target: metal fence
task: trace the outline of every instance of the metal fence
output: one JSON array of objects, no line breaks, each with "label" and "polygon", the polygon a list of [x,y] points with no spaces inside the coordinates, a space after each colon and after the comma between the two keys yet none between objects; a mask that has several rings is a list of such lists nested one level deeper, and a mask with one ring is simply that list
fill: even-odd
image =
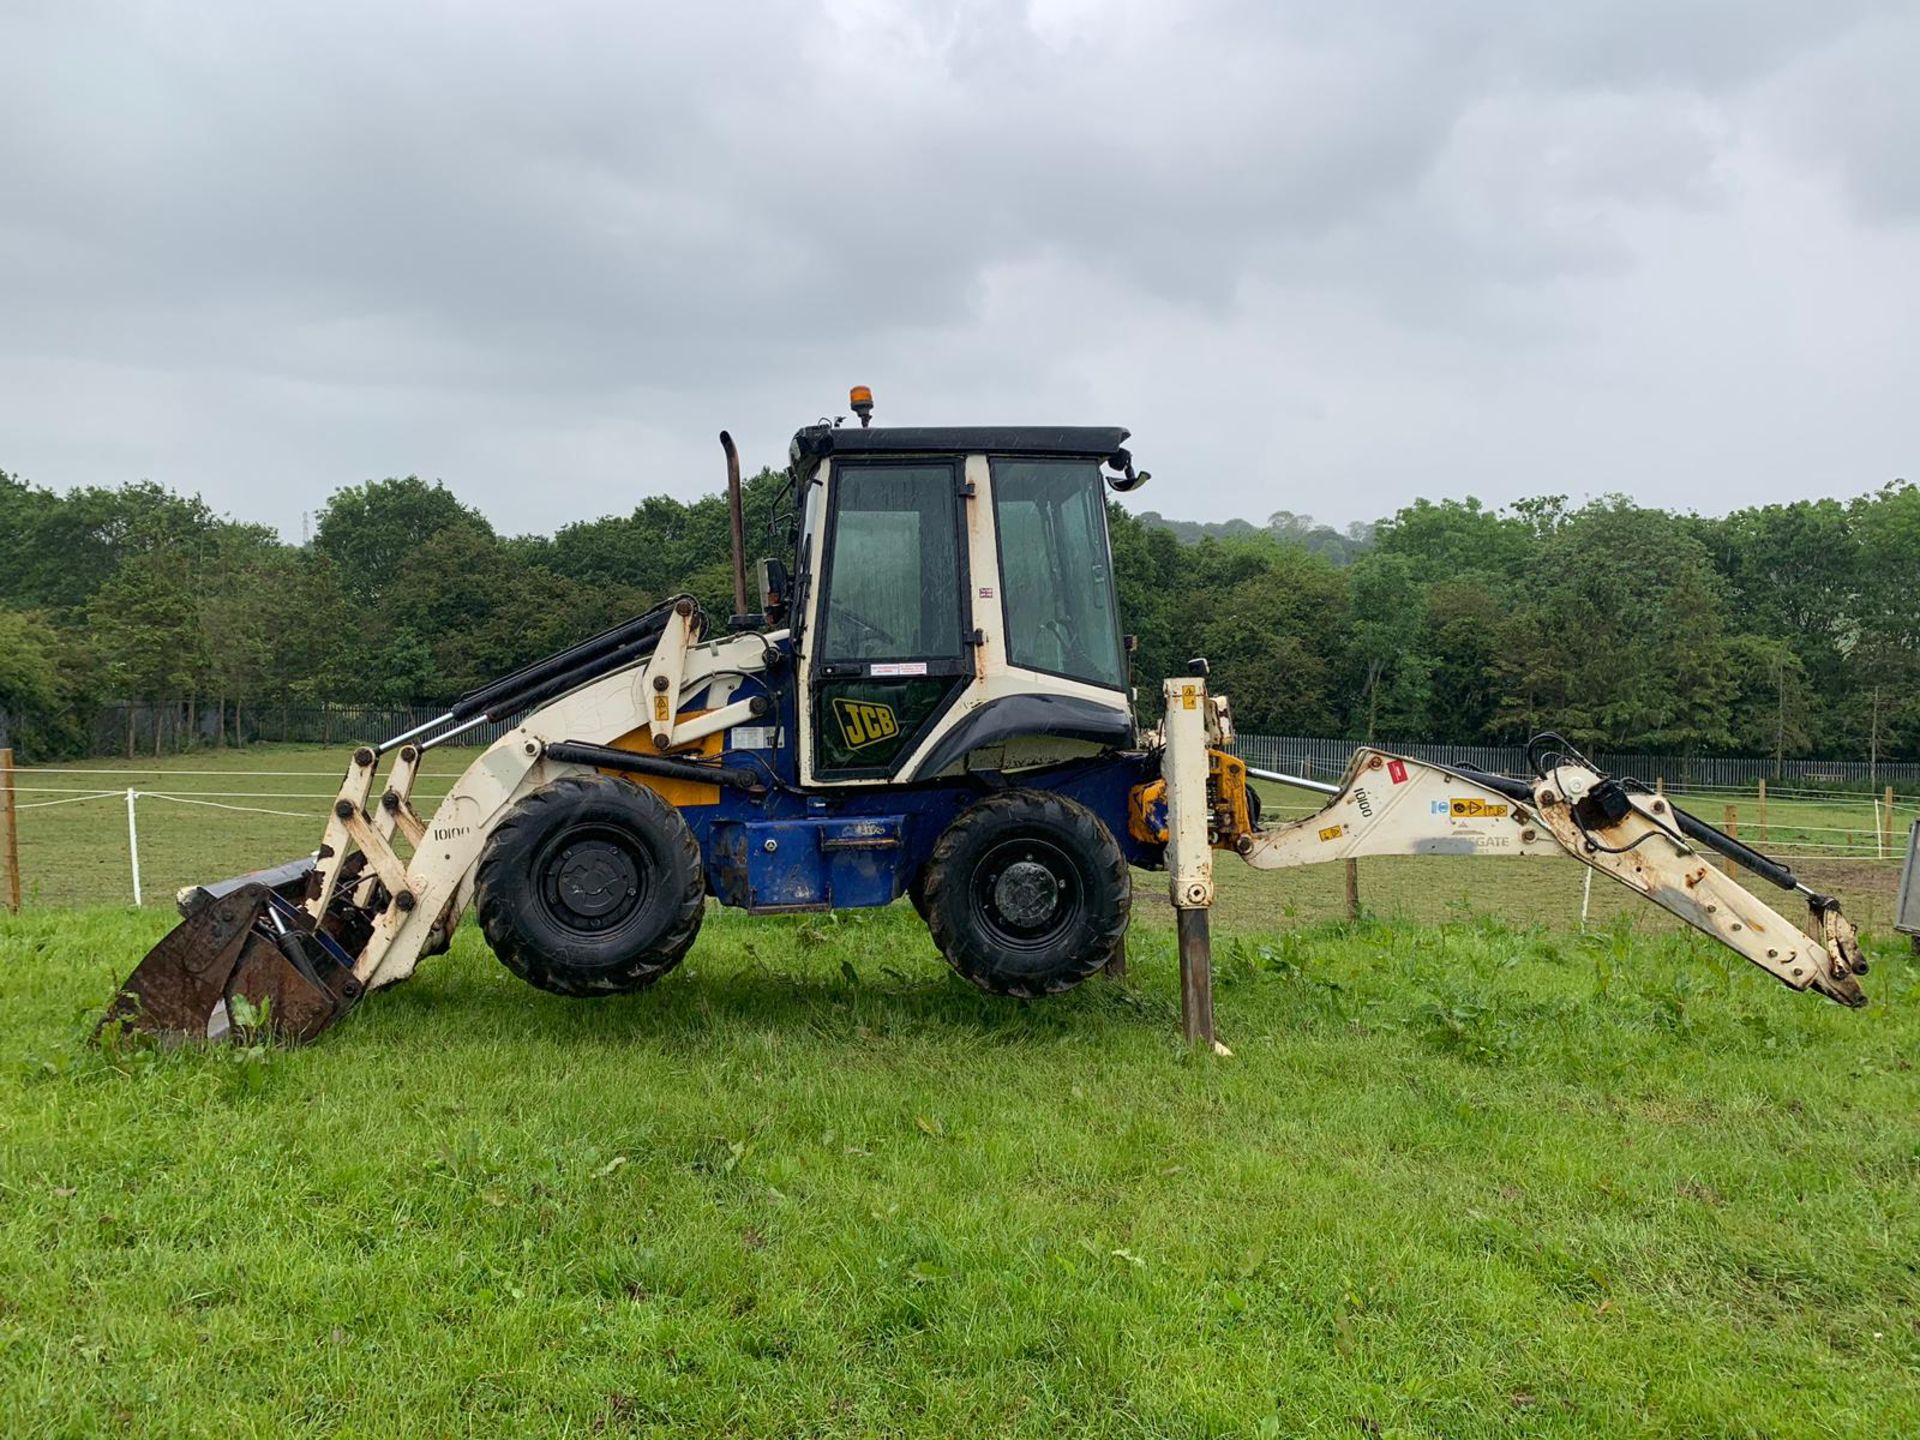
[{"label": "metal fence", "polygon": [[[221,706],[210,703],[133,703],[116,703],[100,708],[93,721],[89,754],[99,758],[118,756],[135,759],[227,744],[283,743],[328,746],[383,740],[412,729],[443,714],[443,707],[420,705],[270,705],[257,708]],[[511,728],[512,721],[498,721],[475,727],[464,735],[463,744],[488,745]]]},{"label": "metal fence", "polygon": [[[384,739],[433,719],[441,711],[427,705],[272,705],[237,709],[212,703],[137,703],[108,704],[93,719],[91,755],[141,758],[225,743],[290,743],[329,746]],[[1920,763],[1840,759],[1789,759],[1778,764],[1770,757],[1680,756],[1600,751],[1591,756],[1607,771],[1652,780],[1660,777],[1677,786],[1751,786],[1758,781],[1821,787],[1910,786],[1920,781]],[[1242,734],[1236,748],[1253,765],[1321,778],[1338,778],[1359,741],[1319,737],[1290,737]],[[1512,774],[1528,773],[1524,747],[1381,742],[1381,748],[1432,762]],[[489,745],[509,728],[511,722],[493,722],[469,732],[462,743]]]},{"label": "metal fence", "polygon": [[[137,893],[147,904],[162,904],[180,886],[311,851],[351,742],[394,734],[432,716],[424,707],[312,707],[243,714],[242,733],[253,739],[329,746],[333,753],[271,746],[232,748],[213,750],[210,730],[193,730],[187,707],[138,707],[134,725],[166,724],[162,737],[200,736],[186,754],[142,752],[129,761],[117,744],[90,761],[36,761],[14,771],[20,864],[23,892],[28,906],[124,903]],[[1817,886],[1845,894],[1855,918],[1879,925],[1891,918],[1908,829],[1920,816],[1920,766],[1879,766],[1869,792],[1864,761],[1794,766],[1784,781],[1762,760],[1707,762],[1609,753],[1600,763],[1655,780],[1701,816],[1795,867]],[[1590,896],[1581,869],[1415,857],[1366,861],[1365,906],[1378,912],[1433,920],[1486,910],[1530,923],[1560,924],[1591,915],[1597,921],[1635,908],[1609,905],[1612,886]],[[1227,908],[1254,928],[1347,914],[1340,866],[1286,872],[1232,873]],[[1330,780],[1344,772],[1354,741],[1251,735],[1240,738],[1241,755],[1257,765]],[[1436,762],[1518,772],[1525,766],[1520,747],[1390,746]],[[415,797],[430,811],[472,759],[472,751],[450,748],[430,755]],[[1323,804],[1322,797],[1266,786],[1265,813],[1272,822],[1302,818]],[[117,706],[106,723],[121,740],[127,708]]]},{"label": "metal fence", "polygon": [[[1752,787],[1757,781],[1818,787],[1909,786],[1920,780],[1920,763],[1858,760],[1793,759],[1777,763],[1770,757],[1670,756],[1600,751],[1590,757],[1609,773],[1635,776],[1648,782],[1661,778],[1678,787]],[[1241,734],[1235,749],[1248,764],[1314,778],[1333,779],[1343,774],[1359,741],[1308,737],[1282,737]],[[1440,745],[1381,741],[1377,747],[1434,763],[1518,775],[1530,773],[1523,746]]]}]

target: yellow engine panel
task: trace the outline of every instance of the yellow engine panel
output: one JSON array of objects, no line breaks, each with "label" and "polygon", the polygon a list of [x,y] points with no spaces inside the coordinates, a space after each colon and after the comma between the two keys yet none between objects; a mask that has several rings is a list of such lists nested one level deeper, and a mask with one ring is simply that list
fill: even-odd
[{"label": "yellow engine panel", "polygon": [[[604,769],[604,773],[652,790],[677,809],[716,804],[720,801],[720,786],[675,778],[644,775]],[[643,725],[610,742],[612,748],[648,755],[667,755],[691,758],[715,758],[723,751],[726,731],[718,732],[663,752],[655,749],[649,729]],[[707,711],[681,711],[678,720],[694,719]]]}]

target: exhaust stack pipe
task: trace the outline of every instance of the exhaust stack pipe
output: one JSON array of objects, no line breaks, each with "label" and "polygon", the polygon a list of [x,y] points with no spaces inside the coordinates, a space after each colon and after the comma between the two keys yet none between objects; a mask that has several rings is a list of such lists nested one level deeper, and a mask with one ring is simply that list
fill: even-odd
[{"label": "exhaust stack pipe", "polygon": [[750,624],[747,593],[744,526],[744,509],[738,452],[729,432],[722,430],[719,437],[726,458],[730,528],[732,573],[734,592],[733,629]]}]

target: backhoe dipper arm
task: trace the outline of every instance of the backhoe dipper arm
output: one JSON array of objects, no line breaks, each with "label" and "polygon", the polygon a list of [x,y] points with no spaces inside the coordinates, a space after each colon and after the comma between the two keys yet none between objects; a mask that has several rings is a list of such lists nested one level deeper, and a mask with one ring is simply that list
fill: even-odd
[{"label": "backhoe dipper arm", "polygon": [[[1279,868],[1361,856],[1434,854],[1527,857],[1565,854],[1601,872],[1718,940],[1795,990],[1813,989],[1851,1007],[1866,1003],[1855,976],[1865,970],[1853,928],[1834,901],[1807,888],[1787,869],[1653,794],[1637,793],[1577,762],[1562,763],[1534,782],[1453,769],[1362,747],[1333,799],[1313,816],[1235,838],[1234,848],[1255,868]],[[1812,939],[1699,853],[1698,843],[1807,898],[1822,938]]]}]

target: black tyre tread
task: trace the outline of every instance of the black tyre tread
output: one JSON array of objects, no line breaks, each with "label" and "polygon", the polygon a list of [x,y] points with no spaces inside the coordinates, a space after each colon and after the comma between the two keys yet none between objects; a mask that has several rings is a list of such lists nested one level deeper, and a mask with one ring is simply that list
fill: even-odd
[{"label": "black tyre tread", "polygon": [[[935,943],[957,973],[985,992],[1015,998],[1036,999],[1070,990],[1103,968],[1111,957],[1123,949],[1130,920],[1131,878],[1125,856],[1106,825],[1085,805],[1055,793],[1029,789],[1011,789],[990,795],[957,817],[938,840],[921,877],[923,913]],[[960,854],[976,834],[1030,821],[1040,815],[1070,837],[1094,866],[1096,880],[1105,882],[1112,904],[1101,908],[1089,903],[1092,935],[1069,964],[1038,977],[1011,976],[997,969],[992,952],[955,920],[956,906],[948,900],[963,900],[967,877],[959,873]]]},{"label": "black tyre tread", "polygon": [[[646,988],[676,966],[694,943],[705,917],[704,867],[697,840],[674,808],[648,788],[598,775],[568,775],[557,778],[522,798],[490,835],[476,878],[474,906],[489,948],[512,973],[538,989],[573,998],[596,998]],[[518,887],[519,877],[507,870],[514,831],[545,825],[555,809],[574,810],[610,785],[626,787],[667,834],[680,848],[694,878],[661,940],[620,969],[585,975],[558,964],[526,942],[511,922],[511,906],[502,901]]]}]

